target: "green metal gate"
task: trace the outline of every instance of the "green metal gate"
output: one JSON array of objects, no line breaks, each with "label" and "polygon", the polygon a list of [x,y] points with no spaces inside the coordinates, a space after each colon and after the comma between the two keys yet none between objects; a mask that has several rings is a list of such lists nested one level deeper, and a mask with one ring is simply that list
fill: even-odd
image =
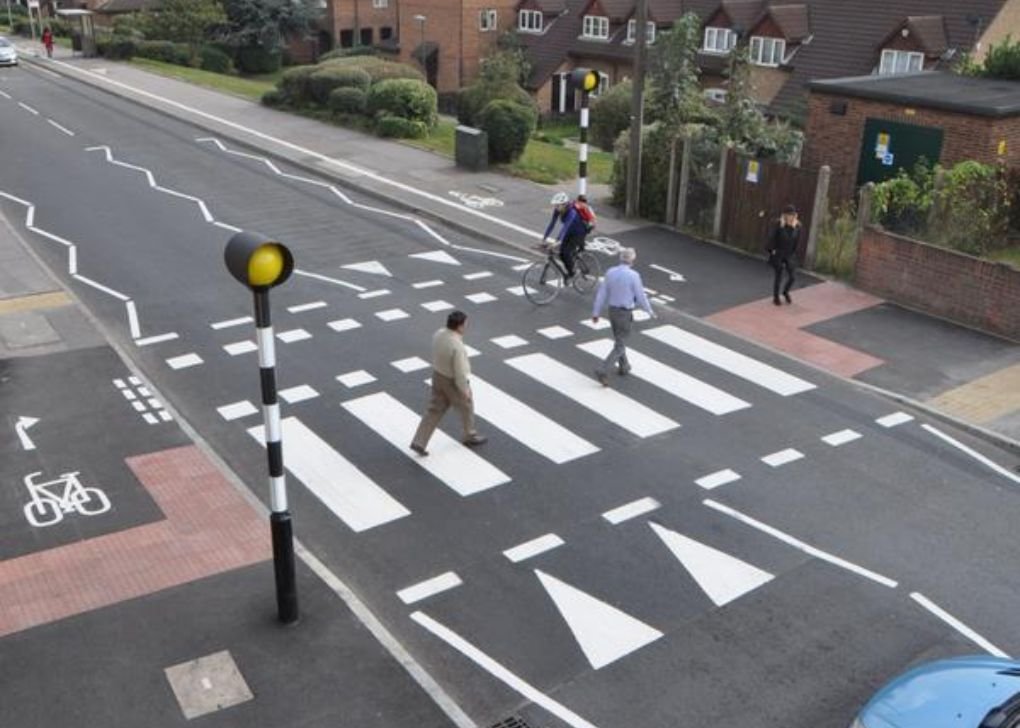
[{"label": "green metal gate", "polygon": [[931,167],[940,161],[944,133],[941,129],[868,118],[865,122],[857,182],[858,186],[871,182],[879,183],[895,176],[900,169],[911,171],[920,160],[925,160]]}]

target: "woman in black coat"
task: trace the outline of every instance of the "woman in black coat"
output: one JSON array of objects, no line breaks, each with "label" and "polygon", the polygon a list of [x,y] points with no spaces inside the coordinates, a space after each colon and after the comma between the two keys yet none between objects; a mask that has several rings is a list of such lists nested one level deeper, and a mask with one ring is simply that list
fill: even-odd
[{"label": "woman in black coat", "polygon": [[796,265],[796,255],[800,240],[801,226],[796,208],[792,205],[787,205],[783,210],[778,224],[770,236],[767,247],[769,264],[774,268],[773,303],[781,306],[780,293],[783,272],[785,268],[787,275],[786,283],[782,288],[782,294],[788,304],[792,302],[789,292],[794,282],[794,272]]}]

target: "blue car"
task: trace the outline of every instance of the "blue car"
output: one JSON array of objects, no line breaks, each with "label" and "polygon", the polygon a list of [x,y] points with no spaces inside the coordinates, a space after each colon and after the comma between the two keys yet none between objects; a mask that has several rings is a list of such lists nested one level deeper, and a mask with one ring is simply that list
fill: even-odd
[{"label": "blue car", "polygon": [[942,660],[921,665],[896,678],[879,690],[861,711],[850,728],[1020,728],[1020,662],[991,656],[974,656]]}]

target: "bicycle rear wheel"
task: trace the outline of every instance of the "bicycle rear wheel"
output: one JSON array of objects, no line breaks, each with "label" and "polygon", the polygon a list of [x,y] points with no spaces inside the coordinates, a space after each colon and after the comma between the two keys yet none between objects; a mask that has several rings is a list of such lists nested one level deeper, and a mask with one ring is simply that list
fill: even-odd
[{"label": "bicycle rear wheel", "polygon": [[580,293],[587,293],[593,290],[597,286],[601,271],[597,257],[593,253],[586,251],[580,251],[575,258],[575,274],[572,280],[573,287]]},{"label": "bicycle rear wheel", "polygon": [[558,267],[548,260],[533,263],[525,270],[522,281],[523,288],[525,295],[533,304],[542,305],[549,303],[557,296],[564,284],[562,274]]}]

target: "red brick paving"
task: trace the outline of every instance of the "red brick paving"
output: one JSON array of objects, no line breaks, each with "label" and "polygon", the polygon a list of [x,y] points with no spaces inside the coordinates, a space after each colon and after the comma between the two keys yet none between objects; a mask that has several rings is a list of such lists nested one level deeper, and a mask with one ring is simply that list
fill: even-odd
[{"label": "red brick paving", "polygon": [[725,310],[712,315],[707,320],[744,338],[751,339],[842,376],[852,377],[884,363],[881,359],[802,330],[806,326],[878,305],[883,300],[839,283],[827,282],[792,292],[793,304],[776,307],[772,302],[771,297]]},{"label": "red brick paving", "polygon": [[2,636],[271,558],[268,524],[254,510],[196,446],[187,446],[130,458],[126,462],[163,512],[165,520],[0,562],[0,632]]}]

